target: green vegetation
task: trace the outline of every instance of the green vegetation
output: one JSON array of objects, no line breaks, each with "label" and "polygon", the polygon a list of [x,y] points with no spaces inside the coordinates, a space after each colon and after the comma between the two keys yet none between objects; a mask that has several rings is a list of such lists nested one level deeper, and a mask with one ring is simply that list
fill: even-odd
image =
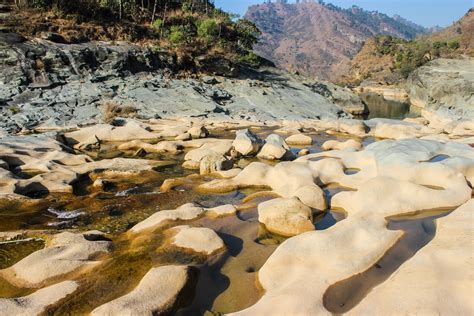
[{"label": "green vegetation", "polygon": [[[216,8],[211,0],[55,0],[18,0],[21,11],[28,15],[28,10],[39,11],[46,11],[50,16],[73,21],[71,25],[77,25],[77,31],[81,32],[81,23],[97,25],[97,31],[84,30],[84,37],[88,37],[93,41],[95,33],[102,41],[103,25],[107,26],[109,40],[122,39],[147,43],[156,48],[162,48],[176,51],[181,56],[194,57],[209,53],[218,54],[234,61],[239,61],[241,57],[248,58],[254,44],[257,43],[260,32],[252,22],[242,19]],[[40,29],[30,26],[28,35],[32,35]],[[55,33],[55,24],[51,19],[47,21]]]},{"label": "green vegetation", "polygon": [[215,19],[205,19],[201,21],[198,21],[197,26],[197,33],[199,37],[211,40],[215,39],[218,36],[219,32],[219,28]]},{"label": "green vegetation", "polygon": [[375,54],[382,56],[383,55],[389,55],[393,58],[395,67],[394,71],[399,72],[405,79],[414,70],[435,58],[446,56],[454,53],[460,46],[459,41],[455,39],[448,41],[430,41],[422,38],[409,41],[389,36],[381,36],[376,39],[377,48]]}]

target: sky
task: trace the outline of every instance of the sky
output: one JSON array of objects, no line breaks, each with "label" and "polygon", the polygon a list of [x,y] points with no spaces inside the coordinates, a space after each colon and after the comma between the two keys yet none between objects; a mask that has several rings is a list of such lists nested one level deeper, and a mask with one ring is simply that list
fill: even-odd
[{"label": "sky", "polygon": [[[448,26],[460,18],[472,7],[474,7],[474,0],[325,0],[326,3],[330,3],[345,8],[355,5],[368,10],[376,10],[391,16],[397,14],[411,21],[426,27],[439,26]],[[216,6],[222,8],[226,11],[239,14],[244,15],[249,5],[263,3],[263,0],[215,0]]]}]

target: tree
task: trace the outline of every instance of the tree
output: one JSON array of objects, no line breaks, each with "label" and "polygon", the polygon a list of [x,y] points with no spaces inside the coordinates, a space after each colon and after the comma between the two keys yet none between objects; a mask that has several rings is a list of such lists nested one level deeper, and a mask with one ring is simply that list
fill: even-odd
[{"label": "tree", "polygon": [[259,30],[255,24],[250,21],[245,19],[242,19],[237,21],[235,25],[235,29],[237,33],[239,45],[243,48],[247,50],[251,50],[256,43],[258,42],[258,38],[261,34],[260,30]]}]

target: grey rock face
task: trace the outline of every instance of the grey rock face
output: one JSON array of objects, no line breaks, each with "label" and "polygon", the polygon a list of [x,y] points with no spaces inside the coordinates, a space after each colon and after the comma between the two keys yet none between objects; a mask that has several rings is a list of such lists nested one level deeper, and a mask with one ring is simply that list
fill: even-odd
[{"label": "grey rock face", "polygon": [[[79,44],[61,44],[42,39],[27,40],[15,34],[0,33],[0,55],[2,59],[0,66],[0,127],[10,132],[17,132],[23,129],[40,129],[80,125],[100,122],[102,118],[101,107],[104,102],[112,102],[118,105],[131,106],[137,110],[138,118],[160,118],[185,116],[194,117],[217,117],[260,121],[286,119],[350,117],[342,108],[309,86],[302,83],[301,79],[272,68],[248,71],[233,79],[232,64],[226,74],[225,62],[212,61],[218,70],[210,72],[227,77],[220,80],[174,79],[169,74],[175,72],[179,67],[174,56],[166,52],[155,51],[125,43],[113,43],[94,42]],[[203,66],[207,62],[205,58],[197,58],[194,64]],[[355,97],[352,93],[345,91],[348,99]]]},{"label": "grey rock face", "polygon": [[432,111],[442,112],[451,116],[467,119],[474,119],[474,59],[467,59],[437,59],[415,70],[410,76],[407,83],[411,103],[416,106],[422,108]]}]

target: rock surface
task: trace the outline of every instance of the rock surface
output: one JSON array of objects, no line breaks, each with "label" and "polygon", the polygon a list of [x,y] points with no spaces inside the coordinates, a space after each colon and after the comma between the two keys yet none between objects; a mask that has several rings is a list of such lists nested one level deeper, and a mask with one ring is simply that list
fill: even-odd
[{"label": "rock surface", "polygon": [[189,250],[193,252],[202,253],[208,255],[210,255],[216,252],[225,248],[224,243],[220,237],[211,229],[203,227],[191,227],[187,225],[178,226],[171,229],[175,235],[173,236],[172,241],[172,245]]},{"label": "rock surface", "polygon": [[100,262],[93,259],[94,255],[109,252],[112,245],[112,242],[106,240],[102,233],[93,231],[80,234],[76,234],[68,232],[64,232],[56,235],[45,249],[37,251],[26,257],[11,267],[0,271],[0,274],[12,283],[30,287],[35,287],[50,279],[83,269],[90,269],[98,265]]},{"label": "rock surface", "polygon": [[129,293],[97,308],[90,315],[99,316],[126,315],[148,315],[161,314],[167,312],[172,309],[182,291],[190,281],[192,277],[190,268],[183,266],[162,266],[153,268],[145,275],[137,286]]},{"label": "rock surface", "polygon": [[[472,227],[472,212],[474,208],[474,200],[471,199],[448,216],[437,220],[437,229],[435,238],[400,268],[398,272],[372,292],[357,306],[348,314],[353,315],[367,315],[367,313],[384,314],[410,314],[415,311],[420,314],[465,315],[474,313],[474,305],[470,294],[472,289],[474,261],[472,255],[467,251],[472,245],[474,234]],[[382,300],[385,304],[379,304]]]},{"label": "rock surface", "polygon": [[[323,296],[329,286],[368,269],[402,237],[403,231],[387,230],[386,217],[397,215],[428,212],[433,209],[458,207],[471,199],[472,190],[470,186],[474,164],[474,152],[470,146],[449,142],[445,144],[434,141],[407,139],[395,141],[390,140],[374,143],[359,152],[336,151],[314,154],[299,158],[296,163],[305,161],[323,184],[334,183],[357,190],[341,192],[333,196],[331,202],[332,207],[344,209],[348,218],[325,230],[305,233],[286,240],[270,257],[259,271],[258,278],[266,293],[256,304],[235,315],[271,315],[276,305],[283,314],[331,315],[323,305]],[[410,313],[427,310],[423,291],[414,291],[409,299]],[[436,305],[450,310],[453,301],[439,300],[446,290],[443,286],[430,286],[428,298],[438,298]],[[389,298],[377,296],[379,309],[384,314],[395,314],[399,311],[404,311],[403,303],[386,305],[380,304]],[[462,302],[467,298],[464,290],[448,294],[456,301]],[[462,287],[473,279],[465,274],[458,284]],[[448,277],[459,261],[451,257],[453,265],[446,268]],[[346,168],[360,169],[359,173],[348,175],[343,173]],[[450,158],[432,162],[432,158],[445,154]],[[398,279],[404,271],[403,267],[391,278]],[[472,301],[457,305],[466,306],[472,311]],[[447,233],[448,239],[457,238]],[[313,160],[319,157],[328,157],[321,160]],[[412,274],[406,275],[402,278],[411,278]],[[458,283],[457,279],[446,284]],[[462,269],[470,269],[469,264]]]},{"label": "rock surface", "polygon": [[157,212],[143,221],[134,226],[130,231],[133,233],[139,233],[144,231],[149,230],[155,229],[165,224],[170,221],[183,220],[189,220],[194,219],[201,215],[204,211],[204,208],[194,206],[191,202],[187,204],[183,205],[175,210],[165,210]]},{"label": "rock surface", "polygon": [[49,305],[53,304],[73,293],[77,289],[78,285],[75,281],[65,281],[60,283],[41,289],[30,295],[24,297],[14,298],[0,298],[0,315],[39,315],[44,313]]},{"label": "rock surface", "polygon": [[302,134],[295,134],[286,138],[285,141],[288,145],[295,145],[304,146],[308,146],[312,144],[312,138],[309,136]]},{"label": "rock surface", "polygon": [[270,160],[277,160],[288,159],[293,157],[289,147],[286,143],[284,139],[280,136],[276,134],[271,134],[265,139],[265,143],[260,151],[257,156],[258,158]]},{"label": "rock surface", "polygon": [[[167,70],[173,69],[173,63],[168,56],[162,55],[125,43],[114,44],[97,42],[78,44],[60,44],[41,39],[10,43],[4,36],[0,36],[0,51],[7,61],[0,66],[2,76],[0,88],[0,127],[12,132],[17,132],[23,129],[49,129],[102,121],[102,105],[106,102],[125,107],[132,107],[137,116],[143,118],[166,117],[224,117],[257,121],[281,119],[323,118],[349,117],[340,106],[311,89],[298,78],[271,68],[252,71],[238,79],[223,78],[217,84],[208,84],[196,79],[173,79],[166,75]],[[49,65],[43,69],[36,69],[37,62]],[[347,98],[358,98],[351,92],[346,90]]]},{"label": "rock surface", "polygon": [[249,156],[257,154],[264,142],[256,135],[247,129],[243,129],[236,132],[236,137],[232,144],[233,148],[240,154],[244,156]]},{"label": "rock surface", "polygon": [[305,232],[314,230],[315,228],[312,222],[312,212],[309,207],[300,202],[298,198],[294,198],[284,199],[279,198],[271,200],[258,204],[258,220],[271,232],[284,236],[294,236]]},{"label": "rock surface", "polygon": [[458,59],[437,59],[415,70],[410,76],[407,84],[411,102],[415,106],[432,111],[438,111],[445,116],[451,116],[457,118],[461,118],[474,120],[474,99],[472,95],[474,84],[474,59],[470,58],[460,60]]}]

